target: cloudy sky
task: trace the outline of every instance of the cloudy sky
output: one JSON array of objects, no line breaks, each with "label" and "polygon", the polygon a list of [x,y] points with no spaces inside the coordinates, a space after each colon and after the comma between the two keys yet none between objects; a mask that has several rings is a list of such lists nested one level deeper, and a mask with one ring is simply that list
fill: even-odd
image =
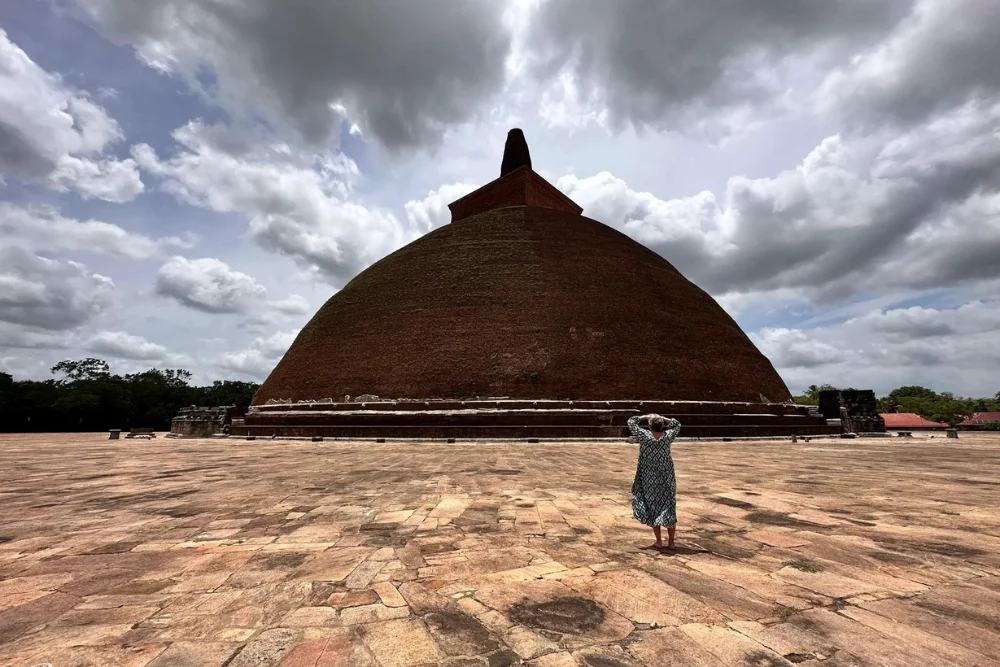
[{"label": "cloudy sky", "polygon": [[536,169],[599,219],[654,249],[719,300],[770,357],[794,392],[824,382],[885,390],[916,383],[969,396],[1000,391],[1000,44],[998,0],[794,0],[754,1],[462,0],[25,0],[0,3],[0,371],[42,379],[58,360],[100,355],[121,372],[168,366],[193,370],[196,379],[263,379],[313,312],[357,271],[447,221],[447,203],[497,176],[507,128],[524,128]]}]

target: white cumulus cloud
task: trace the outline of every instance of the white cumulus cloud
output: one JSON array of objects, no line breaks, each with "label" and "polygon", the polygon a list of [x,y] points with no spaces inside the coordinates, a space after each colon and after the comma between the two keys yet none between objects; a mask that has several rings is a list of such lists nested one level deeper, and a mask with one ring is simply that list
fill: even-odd
[{"label": "white cumulus cloud", "polygon": [[171,298],[188,307],[207,313],[246,313],[266,299],[266,289],[251,276],[235,270],[223,261],[213,258],[200,258],[191,260],[176,255],[165,262],[157,272],[156,293]]},{"label": "white cumulus cloud", "polygon": [[84,324],[113,305],[115,285],[110,278],[92,272],[78,262],[49,259],[15,246],[0,249],[0,320],[16,324],[51,330],[66,330]]},{"label": "white cumulus cloud", "polygon": [[103,155],[107,149],[124,138],[119,124],[85,93],[69,87],[56,75],[42,69],[0,29],[0,174],[9,174],[21,179],[43,183],[60,190],[72,189],[86,198],[97,198],[115,202],[129,201],[144,190],[134,160],[119,161]]}]

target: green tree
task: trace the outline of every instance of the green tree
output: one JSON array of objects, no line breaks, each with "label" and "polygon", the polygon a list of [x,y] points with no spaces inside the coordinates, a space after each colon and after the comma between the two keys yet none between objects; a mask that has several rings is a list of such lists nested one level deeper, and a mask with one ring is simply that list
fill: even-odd
[{"label": "green tree", "polygon": [[220,381],[216,380],[210,387],[201,388],[202,394],[200,404],[211,406],[224,406],[228,405],[243,406],[249,405],[260,385],[255,383],[239,381]]},{"label": "green tree", "polygon": [[216,406],[223,405],[247,406],[260,385],[247,382],[216,381],[209,387],[190,387],[191,372],[181,369],[153,369],[124,376],[113,374],[107,362],[96,357],[78,360],[64,360],[50,369],[59,378],[42,381],[26,380],[15,381],[9,374],[0,373],[0,431],[9,432],[35,431],[88,431],[115,428],[149,427],[166,430],[181,407],[192,405]]},{"label": "green tree", "polygon": [[962,401],[952,400],[945,400],[936,404],[930,417],[932,420],[947,423],[950,427],[955,427],[965,419],[970,416],[972,411],[968,409],[968,405]]},{"label": "green tree", "polygon": [[66,360],[58,363],[50,369],[53,374],[62,373],[71,381],[84,380],[91,380],[110,377],[110,368],[106,361],[95,358],[88,358],[83,360]]},{"label": "green tree", "polygon": [[899,400],[906,398],[914,398],[928,400],[938,400],[938,394],[932,390],[921,386],[904,386],[891,391],[889,395]]},{"label": "green tree", "polygon": [[899,411],[899,402],[897,398],[891,395],[879,399],[879,406],[880,412],[887,413],[894,413]]}]

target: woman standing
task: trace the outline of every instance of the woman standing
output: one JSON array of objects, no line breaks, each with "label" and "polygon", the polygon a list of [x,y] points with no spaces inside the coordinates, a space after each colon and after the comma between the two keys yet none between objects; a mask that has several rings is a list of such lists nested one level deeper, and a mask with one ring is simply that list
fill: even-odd
[{"label": "woman standing", "polygon": [[[631,434],[638,439],[640,446],[637,468],[631,492],[631,501],[634,517],[644,524],[652,527],[656,542],[650,547],[659,550],[675,548],[674,540],[676,527],[676,481],[671,452],[671,444],[681,430],[681,424],[675,419],[664,420],[662,416],[655,414],[631,417],[627,422]],[[668,544],[663,546],[661,535],[661,526],[667,526]],[[643,420],[647,420],[651,430],[644,429],[638,424]]]}]

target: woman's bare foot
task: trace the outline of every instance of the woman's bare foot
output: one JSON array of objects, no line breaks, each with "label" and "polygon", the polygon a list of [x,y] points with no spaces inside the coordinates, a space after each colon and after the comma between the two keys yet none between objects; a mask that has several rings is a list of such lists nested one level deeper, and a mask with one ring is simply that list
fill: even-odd
[{"label": "woman's bare foot", "polygon": [[642,548],[649,550],[661,550],[665,547],[664,546],[661,541],[657,543],[654,543],[648,546]]}]

